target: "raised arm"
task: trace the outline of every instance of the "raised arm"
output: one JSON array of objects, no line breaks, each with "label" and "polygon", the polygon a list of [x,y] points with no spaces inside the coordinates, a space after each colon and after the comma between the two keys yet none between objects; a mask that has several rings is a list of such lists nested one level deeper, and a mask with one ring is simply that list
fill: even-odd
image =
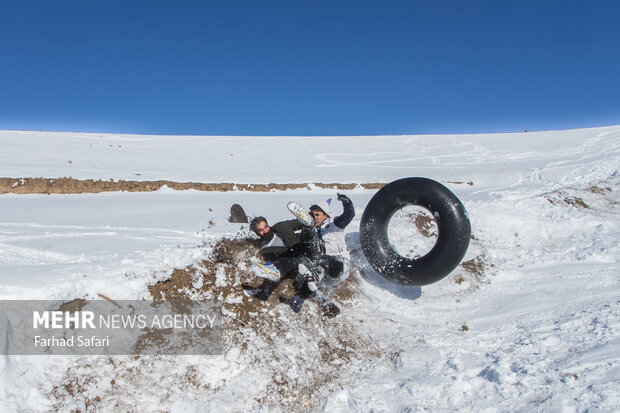
[{"label": "raised arm", "polygon": [[352,221],[355,215],[354,207],[352,202],[346,195],[342,194],[338,194],[337,199],[342,202],[344,212],[340,215],[334,218],[333,222],[338,228],[343,229]]}]

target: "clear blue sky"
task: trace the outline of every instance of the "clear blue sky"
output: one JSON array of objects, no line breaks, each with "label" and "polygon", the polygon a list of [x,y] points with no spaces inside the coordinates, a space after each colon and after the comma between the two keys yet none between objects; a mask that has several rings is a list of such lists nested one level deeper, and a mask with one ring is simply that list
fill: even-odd
[{"label": "clear blue sky", "polygon": [[620,1],[361,1],[109,1],[2,1],[0,8],[0,129],[52,130],[121,133],[227,135],[328,135],[462,133],[562,129],[620,124]]}]

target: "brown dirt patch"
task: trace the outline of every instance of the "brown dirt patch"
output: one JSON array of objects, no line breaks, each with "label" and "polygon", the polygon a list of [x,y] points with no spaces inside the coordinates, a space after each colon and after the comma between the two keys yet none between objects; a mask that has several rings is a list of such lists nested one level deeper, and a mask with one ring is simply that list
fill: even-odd
[{"label": "brown dirt patch", "polygon": [[586,209],[590,208],[581,197],[571,196],[563,196],[565,197],[553,198],[546,198],[549,202],[555,205],[561,204],[578,207]]},{"label": "brown dirt patch", "polygon": [[[495,265],[490,262],[488,257],[484,254],[480,254],[472,259],[461,263],[461,267],[465,269],[465,271],[472,275],[477,279],[481,279],[486,276],[487,273],[490,269],[495,268]],[[465,280],[461,278],[462,279],[454,279],[457,284],[461,283]]]},{"label": "brown dirt patch", "polygon": [[336,190],[351,190],[359,187],[373,190],[382,188],[386,183],[351,183],[347,184],[337,183],[300,183],[278,184],[274,183],[262,184],[218,183],[180,182],[166,180],[148,181],[75,179],[71,177],[53,178],[11,178],[5,177],[0,179],[0,194],[6,193],[23,194],[68,194],[114,192],[118,191],[137,192],[150,192],[159,190],[164,186],[177,190],[218,191],[222,192],[237,191],[269,192],[275,190],[302,189],[314,186],[321,188],[332,188]]},{"label": "brown dirt patch", "polygon": [[354,269],[349,277],[341,283],[339,285],[332,295],[332,298],[338,303],[349,302],[353,300],[357,297],[360,292],[360,277],[356,269]]},{"label": "brown dirt patch", "polygon": [[87,300],[85,299],[76,299],[69,302],[65,303],[62,304],[57,311],[67,312],[71,313],[79,311],[87,304]]},{"label": "brown dirt patch", "polygon": [[596,185],[592,185],[584,189],[574,188],[570,187],[543,194],[542,195],[547,201],[554,205],[563,206],[569,206],[584,209],[598,209],[603,205],[610,202],[614,202],[607,196],[614,190],[605,182],[602,182]]},{"label": "brown dirt patch", "polygon": [[414,213],[406,215],[410,218],[418,230],[424,237],[429,238],[437,236],[436,223],[430,214],[420,213],[412,214]]},{"label": "brown dirt patch", "polygon": [[[67,380],[62,384],[53,388],[52,393],[56,400],[63,400],[70,396],[70,398],[82,400],[87,411],[92,410],[101,400],[101,396],[89,397],[84,395],[89,393],[87,391],[94,381],[92,377],[81,375],[74,375],[71,367],[67,372],[67,376],[71,378]],[[77,408],[72,411],[74,412],[78,412],[82,410]]]},{"label": "brown dirt patch", "polygon": [[600,195],[604,195],[609,192],[612,192],[612,188],[607,186],[603,187],[597,186],[591,186],[587,188],[586,191],[596,194]]},{"label": "brown dirt patch", "polygon": [[148,286],[149,291],[153,297],[154,300],[162,300],[160,299],[175,300],[184,299],[188,296],[184,290],[191,286],[191,275],[196,273],[196,269],[193,267],[188,267],[184,269],[175,269],[169,279],[157,283],[153,285]]},{"label": "brown dirt patch", "polygon": [[467,184],[469,186],[473,186],[474,184],[474,182],[472,181],[466,181],[468,182],[460,181],[448,181],[448,183],[454,184],[458,184],[462,185],[463,184]]}]

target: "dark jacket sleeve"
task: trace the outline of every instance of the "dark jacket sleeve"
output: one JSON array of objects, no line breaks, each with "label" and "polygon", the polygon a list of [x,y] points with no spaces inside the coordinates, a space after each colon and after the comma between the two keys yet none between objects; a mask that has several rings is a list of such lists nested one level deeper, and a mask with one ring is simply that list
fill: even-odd
[{"label": "dark jacket sleeve", "polygon": [[261,254],[266,261],[270,262],[276,260],[277,258],[289,253],[290,249],[285,247],[267,247],[260,250]]},{"label": "dark jacket sleeve", "polygon": [[338,228],[343,229],[352,221],[355,215],[353,203],[349,200],[343,203],[343,208],[344,210],[342,214],[334,218],[333,222]]},{"label": "dark jacket sleeve", "polygon": [[285,241],[289,247],[298,242],[298,237],[295,233],[295,231],[301,230],[303,226],[297,219],[291,219],[293,220],[282,221],[275,224],[271,227],[274,230],[285,238]]},{"label": "dark jacket sleeve", "polygon": [[281,256],[294,252],[294,250],[300,242],[299,237],[295,232],[296,230],[301,229],[302,225],[295,219],[279,222],[270,227],[272,228],[270,229],[282,237],[286,246],[279,246],[265,247],[261,248],[261,253],[265,259],[272,261]]}]

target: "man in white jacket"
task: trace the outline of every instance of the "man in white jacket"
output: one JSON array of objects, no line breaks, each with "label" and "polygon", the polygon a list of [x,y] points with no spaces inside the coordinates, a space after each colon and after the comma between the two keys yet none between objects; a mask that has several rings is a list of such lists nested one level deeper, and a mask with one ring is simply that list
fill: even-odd
[{"label": "man in white jacket", "polygon": [[314,218],[322,249],[324,254],[332,256],[338,256],[350,261],[350,255],[347,249],[344,230],[350,223],[354,217],[355,213],[352,201],[345,194],[338,194],[338,200],[343,204],[343,213],[331,220],[331,198],[326,201],[322,201],[311,206],[310,210]]},{"label": "man in white jacket", "polygon": [[[308,254],[308,258],[312,261],[314,265],[307,265],[304,271],[304,265],[300,265],[300,274],[306,277],[307,285],[312,297],[326,310],[325,314],[330,317],[337,315],[341,310],[320,290],[333,288],[349,276],[350,272],[350,255],[347,249],[345,238],[345,229],[350,223],[354,217],[355,213],[352,201],[345,194],[339,194],[337,199],[343,203],[343,213],[332,220],[330,207],[331,199],[319,202],[310,207],[311,218],[302,216],[308,212],[301,211],[301,206],[296,203],[296,208],[290,209],[302,222],[314,219],[314,236],[309,238],[314,238],[318,243],[320,250],[313,254]],[[300,299],[297,295],[292,302],[296,303]]]}]

